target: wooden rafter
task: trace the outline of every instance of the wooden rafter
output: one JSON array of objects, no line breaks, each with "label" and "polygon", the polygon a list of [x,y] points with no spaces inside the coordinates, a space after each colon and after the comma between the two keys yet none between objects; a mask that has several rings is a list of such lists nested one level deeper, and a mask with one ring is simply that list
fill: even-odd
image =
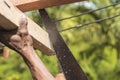
[{"label": "wooden rafter", "polygon": [[61,5],[75,2],[83,1],[85,0],[11,0],[11,2],[21,10],[24,11],[29,11],[37,9],[48,8],[49,7]]},{"label": "wooden rafter", "polygon": [[[21,15],[25,15],[19,10],[26,11],[37,9],[45,8],[49,7],[56,6],[64,4],[73,3],[73,2],[84,1],[82,0],[60,0],[62,1],[56,0],[0,0],[1,5],[0,6],[0,29],[1,27],[7,30],[12,30],[20,26],[19,25],[18,23],[21,16]],[[54,51],[51,45],[48,34],[43,30],[35,23],[30,19],[28,17],[28,26],[29,32],[33,38],[34,43],[34,47],[42,51],[42,52],[48,54],[46,55],[50,55],[54,53]],[[19,9],[17,9],[18,6]],[[17,7],[15,7],[16,5]]]},{"label": "wooden rafter", "polygon": [[[12,30],[18,27],[19,27],[19,20],[22,15],[24,15],[20,10],[15,7],[14,6],[9,0],[0,0],[0,29],[1,27],[7,30]],[[34,43],[34,47],[42,51],[42,52],[48,54],[46,55],[50,55],[54,53],[54,51],[51,45],[48,34],[35,23],[30,19],[28,17],[28,29],[30,34],[33,38]]]}]

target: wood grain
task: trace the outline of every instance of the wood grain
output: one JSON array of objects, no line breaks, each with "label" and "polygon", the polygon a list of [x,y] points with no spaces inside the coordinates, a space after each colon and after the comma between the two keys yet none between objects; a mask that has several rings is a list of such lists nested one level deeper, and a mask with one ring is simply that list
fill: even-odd
[{"label": "wood grain", "polygon": [[[0,27],[5,29],[9,31],[10,30],[11,30],[15,29],[19,27],[19,20],[24,13],[23,13],[18,9],[15,7],[14,6],[9,0],[0,0],[0,4],[1,2],[0,7]],[[54,53],[54,51],[51,45],[48,34],[47,33],[47,32],[40,28],[40,26],[33,22],[31,19],[27,18],[28,20],[28,28],[29,32],[33,39],[34,45],[34,47],[42,51],[42,52],[48,54],[46,55],[50,55]],[[26,1],[28,0],[23,0]]]},{"label": "wood grain", "polygon": [[85,0],[11,0],[11,2],[21,10],[24,11],[29,11],[37,9],[47,8],[50,7],[57,6],[70,3],[83,1]]}]

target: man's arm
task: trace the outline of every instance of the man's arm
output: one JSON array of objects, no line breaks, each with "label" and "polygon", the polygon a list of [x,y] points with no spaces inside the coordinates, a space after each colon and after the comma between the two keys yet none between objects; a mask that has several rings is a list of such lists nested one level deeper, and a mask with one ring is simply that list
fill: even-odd
[{"label": "man's arm", "polygon": [[0,33],[0,42],[1,42],[5,44],[11,48],[17,51],[23,58],[25,62],[29,68],[32,74],[33,80],[55,80],[54,78],[49,72],[45,66],[39,58],[35,52],[34,47],[33,49],[33,44],[32,39],[28,32],[27,25],[27,20],[25,16],[21,16],[23,17],[21,18],[19,23],[20,25],[19,29],[18,29],[14,31],[5,31],[1,30]]}]

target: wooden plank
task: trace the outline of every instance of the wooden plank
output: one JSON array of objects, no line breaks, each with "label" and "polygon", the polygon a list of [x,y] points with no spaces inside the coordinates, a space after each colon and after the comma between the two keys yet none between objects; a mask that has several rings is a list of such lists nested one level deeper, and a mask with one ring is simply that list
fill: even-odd
[{"label": "wooden plank", "polygon": [[49,7],[61,5],[75,2],[83,1],[85,0],[11,0],[11,2],[21,10],[24,11],[29,11],[37,9],[48,8]]},{"label": "wooden plank", "polygon": [[[20,10],[15,7],[14,6],[9,0],[0,0],[0,26],[3,26],[1,27],[7,30],[12,30],[18,27],[19,27],[19,20],[22,15],[24,15]],[[48,34],[35,23],[30,19],[28,17],[28,29],[30,34],[33,38],[34,43],[34,47],[42,51],[42,52],[48,54],[46,55],[50,55],[54,53],[54,51],[51,45]]]}]

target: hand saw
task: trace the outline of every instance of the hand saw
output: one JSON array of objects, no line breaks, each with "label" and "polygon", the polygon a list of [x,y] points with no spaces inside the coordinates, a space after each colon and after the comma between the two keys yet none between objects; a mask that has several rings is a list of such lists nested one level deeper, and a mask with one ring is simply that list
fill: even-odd
[{"label": "hand saw", "polygon": [[65,43],[63,39],[59,33],[59,32],[56,27],[56,24],[54,22],[53,23],[51,19],[45,10],[46,9],[43,9],[39,10],[42,20],[45,26],[47,32],[48,32],[50,40],[56,53],[56,55],[59,61],[63,71],[66,78],[66,80],[88,80],[86,75],[84,73],[79,65],[73,56],[71,52]]}]

